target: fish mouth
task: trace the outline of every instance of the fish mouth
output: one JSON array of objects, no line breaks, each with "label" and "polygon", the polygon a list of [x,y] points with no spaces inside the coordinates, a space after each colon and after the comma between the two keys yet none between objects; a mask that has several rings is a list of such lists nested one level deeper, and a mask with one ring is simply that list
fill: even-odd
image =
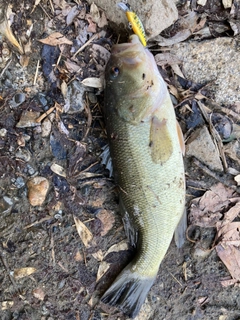
[{"label": "fish mouth", "polygon": [[146,51],[142,44],[141,43],[137,35],[131,35],[129,38],[129,42],[127,43],[117,44],[113,46],[111,52],[112,56],[117,58],[121,60],[121,61],[124,65],[133,66],[139,63],[144,60],[144,56],[146,55],[145,51]]}]

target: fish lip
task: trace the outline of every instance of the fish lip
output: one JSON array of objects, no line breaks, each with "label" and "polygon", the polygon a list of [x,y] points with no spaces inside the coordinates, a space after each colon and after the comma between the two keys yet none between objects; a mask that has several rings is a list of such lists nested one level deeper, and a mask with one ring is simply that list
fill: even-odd
[{"label": "fish lip", "polygon": [[112,55],[119,54],[123,53],[126,54],[126,52],[138,51],[138,52],[143,50],[144,48],[139,39],[138,36],[134,35],[132,35],[129,37],[129,41],[128,43],[124,43],[113,45],[111,52]]},{"label": "fish lip", "polygon": [[111,51],[112,59],[117,59],[117,61],[119,61],[121,65],[124,65],[129,68],[135,68],[135,67],[146,59],[146,51],[139,39],[137,35],[133,35],[129,37],[129,42],[127,43],[117,44],[113,46]]}]

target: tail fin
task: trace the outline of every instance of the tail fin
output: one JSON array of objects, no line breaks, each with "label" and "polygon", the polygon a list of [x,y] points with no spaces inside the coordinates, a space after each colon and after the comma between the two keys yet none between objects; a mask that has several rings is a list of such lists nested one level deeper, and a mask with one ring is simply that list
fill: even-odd
[{"label": "tail fin", "polygon": [[149,291],[155,279],[156,278],[144,277],[136,273],[132,272],[131,271],[129,264],[120,274],[113,283],[110,287],[105,293],[101,299],[102,302],[110,305],[118,307],[124,314],[131,318],[135,318],[144,302]]}]

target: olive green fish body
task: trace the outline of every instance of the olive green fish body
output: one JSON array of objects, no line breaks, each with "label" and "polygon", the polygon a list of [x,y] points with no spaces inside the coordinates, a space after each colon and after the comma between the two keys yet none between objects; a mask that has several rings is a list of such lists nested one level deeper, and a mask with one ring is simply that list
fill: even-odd
[{"label": "olive green fish body", "polygon": [[118,45],[113,48],[112,55],[106,69],[106,86],[104,111],[115,178],[120,191],[120,197],[125,209],[136,227],[138,236],[137,253],[132,262],[125,268],[101,299],[105,302],[116,305],[126,314],[133,317],[137,314],[156,276],[161,262],[165,255],[171,241],[175,229],[182,215],[185,201],[185,190],[184,171],[181,146],[179,142],[179,134],[174,111],[168,91],[164,82],[158,71],[156,64],[150,52],[146,49],[132,36],[132,43],[128,44]]}]

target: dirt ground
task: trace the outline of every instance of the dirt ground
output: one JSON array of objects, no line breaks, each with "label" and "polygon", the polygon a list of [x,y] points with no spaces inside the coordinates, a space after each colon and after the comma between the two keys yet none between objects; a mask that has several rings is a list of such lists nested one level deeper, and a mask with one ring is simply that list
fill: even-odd
[{"label": "dirt ground", "polygon": [[[113,179],[109,177],[108,171],[101,163],[100,153],[107,142],[101,107],[103,103],[104,92],[101,88],[83,87],[80,83],[84,78],[101,78],[111,44],[117,41],[117,34],[107,24],[103,28],[105,34],[94,39],[78,54],[74,56],[77,50],[95,34],[101,31],[86,14],[91,8],[83,1],[69,2],[70,7],[78,6],[78,21],[66,23],[66,17],[71,18],[67,7],[65,16],[59,1],[48,2],[43,0],[35,8],[33,0],[25,0],[21,3],[10,1],[14,15],[12,29],[25,50],[24,58],[1,37],[0,44],[0,170],[0,320],[50,320],[54,319],[75,320],[126,319],[121,313],[99,302],[99,298],[126,264],[131,260],[134,252],[126,246],[127,241],[118,208],[118,195]],[[223,287],[220,281],[229,277],[229,272],[212,246],[216,235],[216,228],[193,226],[188,231],[189,238],[181,249],[177,249],[173,241],[161,266],[156,280],[149,294],[138,319],[231,320],[240,319],[240,293],[238,285]],[[228,174],[223,173],[210,176],[190,158],[186,158],[187,196],[187,209],[191,200],[202,195],[213,185],[220,181],[231,186],[235,184]],[[31,205],[28,182],[34,177],[44,177],[50,185],[42,205]],[[58,45],[50,46],[39,41],[57,30],[72,43],[62,42]],[[196,254],[198,243],[206,249],[206,254]],[[37,199],[41,196],[42,190],[37,190]],[[173,28],[168,30],[170,36],[175,32]],[[88,231],[82,229],[81,221],[86,226]],[[208,6],[204,10],[210,15]],[[234,163],[227,158],[233,168]],[[116,244],[112,251],[107,251]],[[54,168],[53,163],[60,166]]]}]

